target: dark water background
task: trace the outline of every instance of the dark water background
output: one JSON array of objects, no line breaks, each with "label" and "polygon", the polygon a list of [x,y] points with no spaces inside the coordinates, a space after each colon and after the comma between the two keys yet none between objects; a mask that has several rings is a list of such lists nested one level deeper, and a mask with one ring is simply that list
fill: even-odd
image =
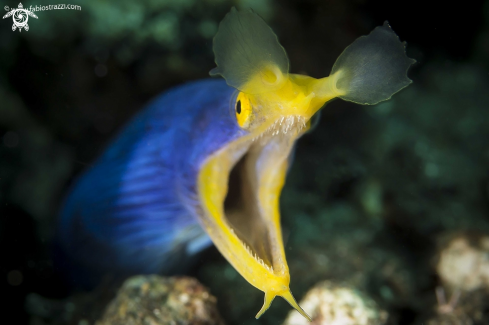
[{"label": "dark water background", "polygon": [[[251,7],[263,17],[277,34],[291,61],[291,72],[318,77],[327,76],[336,58],[347,45],[387,20],[403,41],[408,41],[407,54],[419,62],[408,73],[414,83],[387,103],[372,107],[363,107],[337,100],[327,106],[316,130],[300,140],[296,159],[282,196],[284,227],[290,235],[286,246],[292,277],[292,289],[298,297],[320,279],[356,280],[357,285],[370,293],[392,316],[393,324],[415,324],[435,305],[433,290],[439,283],[431,261],[436,256],[437,238],[452,232],[471,230],[486,232],[489,225],[489,2],[375,1],[336,0],[320,1],[231,1],[227,0],[149,1],[74,1],[82,10],[56,10],[36,12],[38,19],[29,18],[30,31],[11,32],[12,18],[0,21],[0,289],[2,300],[0,318],[17,320],[7,324],[28,324],[30,315],[25,306],[25,297],[31,293],[59,300],[70,294],[54,270],[49,251],[57,210],[64,194],[74,178],[89,166],[123,125],[152,98],[172,86],[206,77],[213,66],[212,38],[220,21],[233,5],[243,8]],[[229,324],[255,323],[253,318],[262,301],[262,294],[243,281],[215,250],[211,250],[193,273],[218,297],[223,316]],[[260,323],[277,324],[283,320],[288,309],[285,303],[276,301]],[[54,0],[40,0],[23,6],[55,4]],[[394,275],[386,276],[380,269],[392,265]],[[1,0],[2,6],[17,7],[17,2]],[[323,257],[330,262],[318,263],[318,257]]]}]

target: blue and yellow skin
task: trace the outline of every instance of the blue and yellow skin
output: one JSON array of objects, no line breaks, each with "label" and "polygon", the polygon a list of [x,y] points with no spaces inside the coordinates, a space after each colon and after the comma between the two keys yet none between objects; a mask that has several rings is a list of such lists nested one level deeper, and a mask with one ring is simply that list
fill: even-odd
[{"label": "blue and yellow skin", "polygon": [[66,201],[60,219],[58,247],[75,279],[88,277],[94,280],[107,273],[126,275],[141,273],[169,273],[198,251],[212,242],[222,254],[248,282],[265,293],[264,305],[255,317],[261,317],[276,296],[283,297],[306,318],[311,319],[294,300],[289,288],[290,277],[284,250],[280,224],[279,199],[291,158],[292,149],[297,139],[309,129],[311,119],[325,103],[336,97],[362,104],[375,104],[388,98],[411,83],[406,74],[413,61],[405,55],[405,46],[386,23],[367,36],[360,37],[341,54],[328,77],[317,79],[301,75],[290,74],[287,56],[274,33],[259,16],[251,11],[239,12],[234,7],[221,23],[213,45],[217,67],[211,71],[211,75],[221,75],[226,80],[205,80],[191,83],[169,90],[136,116],[106,152],[78,182]]}]

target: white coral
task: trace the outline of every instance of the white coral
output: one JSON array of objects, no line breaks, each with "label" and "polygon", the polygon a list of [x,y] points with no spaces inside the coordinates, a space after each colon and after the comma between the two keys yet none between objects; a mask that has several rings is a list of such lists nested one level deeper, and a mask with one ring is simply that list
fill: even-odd
[{"label": "white coral", "polygon": [[[318,284],[308,292],[300,303],[304,310],[310,314],[315,325],[380,325],[384,324],[387,317],[387,312],[379,310],[374,301],[354,289],[347,286],[335,285],[328,281],[325,281]],[[309,324],[297,311],[291,311],[283,325],[304,325]]]},{"label": "white coral", "polygon": [[471,291],[483,287],[489,287],[489,237],[485,236],[478,239],[477,243],[471,244],[466,236],[453,238],[440,253],[440,257],[437,266],[437,272],[441,279],[443,284],[453,289],[459,289],[463,291]]}]

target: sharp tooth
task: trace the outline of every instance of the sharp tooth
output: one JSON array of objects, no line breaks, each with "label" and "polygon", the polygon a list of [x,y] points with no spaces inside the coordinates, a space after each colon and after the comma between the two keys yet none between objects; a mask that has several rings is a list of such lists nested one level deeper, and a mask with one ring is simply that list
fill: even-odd
[{"label": "sharp tooth", "polygon": [[[248,253],[257,261],[268,270],[268,271],[273,272],[273,267],[269,266],[253,251],[252,251],[251,247],[247,245],[238,237],[238,239]],[[231,231],[234,235],[234,231],[231,227]]]}]

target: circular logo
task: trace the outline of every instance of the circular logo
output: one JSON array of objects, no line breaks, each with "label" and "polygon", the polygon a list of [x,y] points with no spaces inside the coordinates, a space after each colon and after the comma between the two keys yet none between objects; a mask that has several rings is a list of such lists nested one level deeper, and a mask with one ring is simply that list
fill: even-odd
[{"label": "circular logo", "polygon": [[20,26],[24,26],[27,22],[28,19],[27,14],[25,11],[21,10],[17,10],[13,16],[14,21],[15,25]]}]

